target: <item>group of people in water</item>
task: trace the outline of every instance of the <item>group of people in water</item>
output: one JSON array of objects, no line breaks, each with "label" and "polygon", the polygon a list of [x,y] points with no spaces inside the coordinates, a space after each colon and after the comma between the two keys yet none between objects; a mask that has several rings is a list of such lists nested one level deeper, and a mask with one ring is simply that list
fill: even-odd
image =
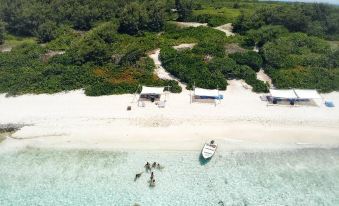
[{"label": "group of people in water", "polygon": [[[149,162],[146,162],[145,166],[144,166],[146,170],[146,172],[151,172],[150,180],[149,181],[149,185],[150,187],[154,187],[155,185],[155,181],[156,183],[154,173],[152,170],[153,169],[163,169],[163,168],[159,163],[155,162],[154,161],[151,165]],[[139,178],[140,178],[143,173],[143,172],[136,174],[135,177],[134,181],[135,181]]]}]

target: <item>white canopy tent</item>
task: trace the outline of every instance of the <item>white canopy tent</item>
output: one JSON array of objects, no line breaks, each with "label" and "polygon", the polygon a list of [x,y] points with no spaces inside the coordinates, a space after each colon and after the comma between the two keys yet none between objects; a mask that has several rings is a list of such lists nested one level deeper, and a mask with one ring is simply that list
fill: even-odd
[{"label": "white canopy tent", "polygon": [[294,91],[295,90],[284,90],[270,89],[270,93],[273,98],[291,99],[296,99],[298,98]]},{"label": "white canopy tent", "polygon": [[194,88],[193,95],[191,95],[191,103],[196,102],[213,103],[216,105],[218,104],[216,103],[220,103],[220,100],[223,99],[223,96],[219,94],[219,90],[215,89],[208,89],[198,88]]},{"label": "white canopy tent", "polygon": [[165,87],[152,87],[142,86],[142,89],[139,95],[138,104],[139,106],[139,103],[142,103],[142,106],[145,106],[145,101],[157,102],[155,103],[157,104],[162,103],[162,106],[160,107],[165,107],[166,98],[166,94],[164,91]]},{"label": "white canopy tent", "polygon": [[274,89],[270,89],[271,98],[268,102],[272,101],[273,104],[276,104],[281,101],[283,102],[287,100],[289,101],[290,105],[294,105],[295,103],[296,102],[304,104],[310,104],[310,101],[314,104],[317,104],[313,101],[309,100],[321,99],[323,99],[322,98],[316,90],[299,89],[281,90]]},{"label": "white canopy tent", "polygon": [[194,95],[197,96],[210,97],[214,98],[218,98],[219,96],[219,91],[215,89],[211,90],[209,89],[195,88],[194,91]]},{"label": "white canopy tent", "polygon": [[143,86],[140,95],[160,95],[164,93],[164,87],[149,87]]},{"label": "white canopy tent", "polygon": [[319,93],[315,90],[305,90],[295,89],[294,91],[296,95],[297,95],[299,99],[322,99],[322,98]]}]

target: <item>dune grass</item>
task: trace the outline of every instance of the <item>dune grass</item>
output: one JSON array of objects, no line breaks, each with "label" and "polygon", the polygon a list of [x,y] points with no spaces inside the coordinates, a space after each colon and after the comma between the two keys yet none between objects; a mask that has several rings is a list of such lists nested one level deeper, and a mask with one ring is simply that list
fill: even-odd
[{"label": "dune grass", "polygon": [[4,46],[10,47],[13,48],[21,45],[27,43],[34,43],[36,42],[36,38],[34,37],[28,37],[16,36],[9,34],[7,34],[5,40]]},{"label": "dune grass", "polygon": [[339,47],[339,41],[328,41],[328,42],[330,45],[332,49],[338,49]]},{"label": "dune grass", "polygon": [[[226,19],[234,20],[241,14],[241,10],[240,9],[230,8],[225,7],[216,9],[217,8],[212,7],[208,7],[201,10],[195,10],[193,11],[193,15],[210,15],[223,17]],[[246,10],[248,10],[247,8]]]}]

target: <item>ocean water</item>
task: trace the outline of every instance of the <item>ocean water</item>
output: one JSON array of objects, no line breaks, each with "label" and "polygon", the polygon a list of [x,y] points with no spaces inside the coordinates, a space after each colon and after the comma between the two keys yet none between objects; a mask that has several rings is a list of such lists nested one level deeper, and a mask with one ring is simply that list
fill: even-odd
[{"label": "ocean water", "polygon": [[[52,150],[27,149],[22,151],[12,152],[0,152],[0,206],[16,205],[123,205],[171,206],[182,205],[189,206],[230,205],[243,206],[256,205],[266,205],[271,206],[284,205],[299,206],[339,205],[339,149],[306,149],[289,151],[269,152],[242,152],[218,153],[208,162],[204,162],[199,159],[199,152],[158,152],[154,151],[116,152],[81,150],[70,150],[66,151]],[[150,188],[147,182],[150,176],[144,169],[145,161],[158,161],[165,167],[161,170],[154,170],[157,184],[154,188]],[[134,181],[135,173],[145,171],[138,180]]]}]

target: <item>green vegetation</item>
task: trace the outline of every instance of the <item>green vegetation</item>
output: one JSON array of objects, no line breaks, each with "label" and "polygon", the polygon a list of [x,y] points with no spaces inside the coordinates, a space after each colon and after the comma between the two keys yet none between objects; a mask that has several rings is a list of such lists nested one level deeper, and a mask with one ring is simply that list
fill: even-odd
[{"label": "green vegetation", "polygon": [[[237,64],[237,62],[227,56],[224,45],[230,40],[225,37],[224,33],[207,27],[199,27],[197,28],[189,28],[178,30],[180,31],[174,30],[167,32],[164,36],[168,38],[187,38],[194,42],[200,42],[191,50],[177,51],[168,45],[161,48],[161,59],[165,68],[175,76],[187,84],[190,90],[194,85],[198,87],[214,89],[217,88],[222,89],[226,89],[227,83],[226,79],[243,79],[252,86],[254,91],[259,92],[266,92],[267,90],[265,83],[256,79],[256,72],[246,64],[256,65],[257,69],[262,63],[261,56],[256,53],[248,52],[244,54],[248,56],[241,57],[246,60],[244,62],[239,59],[244,65]],[[247,58],[252,58],[256,59],[258,64],[246,62]],[[233,57],[236,58],[236,53]]]},{"label": "green vegetation", "polygon": [[146,30],[151,31],[158,31],[162,30],[165,23],[165,18],[164,14],[165,6],[161,1],[153,0],[148,0],[141,4],[136,2],[132,2],[131,4],[127,4],[123,9],[119,17],[119,31],[123,33],[132,34],[130,35],[140,34],[141,32]]},{"label": "green vegetation", "polygon": [[[0,54],[0,93],[7,92],[12,95],[27,93],[51,93],[76,89],[85,88],[86,95],[101,95],[117,93],[134,93],[137,89],[139,84],[154,85],[171,85],[171,92],[180,92],[181,89],[176,82],[161,80],[153,74],[155,66],[152,60],[146,57],[145,52],[156,48],[154,41],[155,35],[150,34],[140,37],[135,37],[122,34],[118,34],[116,30],[117,26],[112,23],[104,23],[90,31],[73,43],[65,50],[65,54],[56,56],[49,58],[47,62],[42,61],[42,57],[47,53],[48,44],[45,48],[35,44],[24,44],[15,48],[9,53],[4,53]],[[58,46],[57,42],[52,42],[54,47]]]},{"label": "green vegetation", "polygon": [[0,22],[0,45],[4,43],[5,37],[5,31],[6,33],[5,28],[5,23],[1,21]]},{"label": "green vegetation", "polygon": [[292,33],[279,38],[271,42],[265,44],[262,49],[262,53],[267,65],[267,70],[273,79],[273,83],[278,87],[283,88],[293,87],[298,88],[316,88],[324,92],[338,90],[339,70],[339,50],[331,50],[330,46],[327,42],[316,37],[311,37],[301,33]]},{"label": "green vegetation", "polygon": [[25,44],[32,44],[36,43],[36,39],[35,37],[31,37],[15,36],[10,34],[6,34],[5,37],[4,45],[6,45],[12,48]]},{"label": "green vegetation", "polygon": [[[271,76],[276,87],[281,88],[297,87],[304,88],[315,88],[325,92],[338,90],[339,64],[339,8],[321,4],[303,4],[267,3],[254,1],[212,0],[132,0],[128,1],[116,0],[68,0],[60,1],[56,0],[44,1],[0,0],[0,40],[1,48],[13,48],[11,52],[0,53],[0,92],[15,95],[27,93],[51,93],[76,89],[84,89],[86,94],[94,96],[111,94],[134,93],[140,84],[152,86],[170,85],[172,93],[182,91],[177,82],[159,79],[154,73],[155,65],[147,54],[157,48],[161,48],[161,59],[165,68],[191,88],[195,85],[199,87],[226,89],[228,79],[244,79],[257,92],[267,92],[267,84],[256,79],[256,73],[261,67]],[[237,33],[236,37],[226,37],[224,33],[209,27],[187,28],[177,28],[173,22],[177,20],[204,22],[213,27],[232,22]],[[193,49],[177,51],[171,47],[183,43],[196,43]],[[258,47],[259,53],[252,51],[254,46]]]},{"label": "green vegetation", "polygon": [[[338,90],[339,68],[338,61],[339,55],[339,51],[335,44],[335,41],[325,41],[324,39],[330,40],[339,39],[339,8],[321,4],[272,4],[257,9],[252,13],[243,13],[237,20],[234,26],[236,31],[243,35],[242,45],[249,48],[254,46],[258,46],[260,50],[260,54],[264,61],[264,67],[266,71],[272,78],[274,85],[279,88],[308,88],[317,89],[324,92]],[[256,62],[252,60],[249,62]]]},{"label": "green vegetation", "polygon": [[239,64],[244,65],[246,65],[252,68],[257,72],[258,72],[261,67],[262,67],[263,63],[262,57],[256,52],[252,51],[247,51],[249,52],[241,53],[237,52],[237,53],[230,54],[229,56],[233,59]]},{"label": "green vegetation", "polygon": [[328,69],[316,67],[295,67],[297,68],[287,69],[273,70],[269,73],[276,87],[281,88],[302,88],[317,89],[323,92],[329,92],[335,90],[339,90],[339,68],[333,69]]},{"label": "green vegetation", "polygon": [[235,24],[235,31],[242,34],[251,29],[258,29],[262,26],[267,25],[282,25],[292,32],[303,32],[308,34],[331,39],[339,39],[339,8],[328,5],[322,4],[285,4],[277,6],[269,6],[257,9],[252,13],[243,13],[237,20]]},{"label": "green vegetation", "polygon": [[192,17],[188,20],[193,21],[195,21],[204,23],[208,23],[208,25],[213,27],[236,21],[235,20],[241,14],[240,9],[236,8],[224,8],[226,7],[220,8],[209,7],[199,10],[194,10],[192,14]]},{"label": "green vegetation", "polygon": [[283,35],[288,33],[288,31],[285,27],[278,25],[265,25],[256,30],[254,29],[252,29],[246,32],[246,35],[244,45],[246,47],[251,47],[255,46],[262,47],[263,45],[269,41],[271,41]]}]

